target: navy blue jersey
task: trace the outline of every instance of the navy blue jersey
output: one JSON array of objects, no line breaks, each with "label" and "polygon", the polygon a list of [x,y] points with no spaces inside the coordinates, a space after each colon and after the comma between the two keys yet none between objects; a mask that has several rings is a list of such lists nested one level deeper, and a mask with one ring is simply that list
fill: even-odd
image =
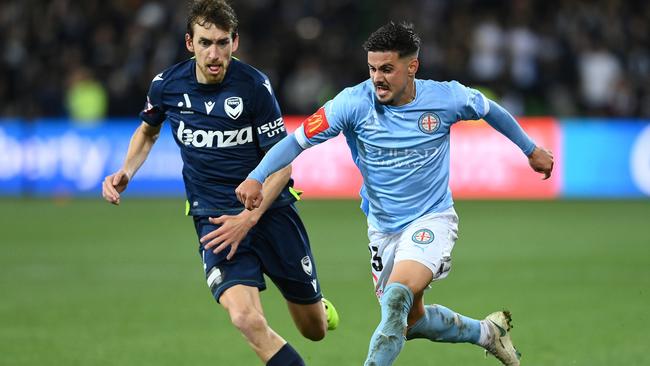
[{"label": "navy blue jersey", "polygon": [[[233,58],[222,82],[218,84],[201,84],[197,82],[195,60],[191,59],[174,65],[153,78],[144,110],[140,114],[141,120],[155,127],[168,120],[176,142],[180,149],[183,162],[183,175],[189,207],[189,214],[194,216],[232,214],[240,212],[243,208],[233,191],[258,164],[266,151],[285,136],[286,132],[279,107],[268,79],[262,72]],[[276,200],[272,207],[286,206],[295,200],[289,189],[291,180]]]}]

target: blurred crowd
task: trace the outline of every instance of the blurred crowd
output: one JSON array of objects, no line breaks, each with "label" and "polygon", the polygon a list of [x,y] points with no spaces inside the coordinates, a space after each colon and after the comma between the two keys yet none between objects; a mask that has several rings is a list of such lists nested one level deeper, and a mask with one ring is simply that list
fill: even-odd
[{"label": "blurred crowd", "polygon": [[[398,2],[378,0],[231,0],[240,20],[240,50],[235,55],[266,73],[270,78],[285,114],[308,114],[344,87],[354,85],[367,78],[366,56],[361,46],[369,33],[389,20],[409,20],[423,39],[418,77],[445,80],[455,79],[481,90],[517,115],[594,116],[618,116],[650,118],[650,0],[543,1],[524,0],[402,0]],[[170,65],[190,56],[184,48],[186,2],[174,0],[36,0],[8,1],[0,1],[0,117],[71,117],[78,120],[97,120],[105,117],[136,116],[142,107],[152,77]]]}]

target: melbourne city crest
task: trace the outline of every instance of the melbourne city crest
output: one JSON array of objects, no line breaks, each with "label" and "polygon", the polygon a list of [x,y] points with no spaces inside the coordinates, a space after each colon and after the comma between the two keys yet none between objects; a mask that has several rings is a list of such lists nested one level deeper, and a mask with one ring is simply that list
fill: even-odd
[{"label": "melbourne city crest", "polygon": [[412,240],[415,244],[422,245],[426,245],[431,243],[434,239],[434,234],[431,230],[427,229],[418,229],[412,236]]},{"label": "melbourne city crest", "polygon": [[435,113],[429,112],[424,112],[420,117],[418,121],[419,129],[423,132],[428,134],[432,134],[437,131],[440,125],[440,119]]},{"label": "melbourne city crest", "polygon": [[243,102],[241,97],[230,97],[224,100],[224,110],[227,115],[233,119],[237,119],[241,115],[243,111]]}]

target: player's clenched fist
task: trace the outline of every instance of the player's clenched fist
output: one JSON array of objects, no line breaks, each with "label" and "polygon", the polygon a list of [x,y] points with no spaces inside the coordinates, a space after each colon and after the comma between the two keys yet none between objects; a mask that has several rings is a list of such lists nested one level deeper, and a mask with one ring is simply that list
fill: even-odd
[{"label": "player's clenched fist", "polygon": [[550,177],[553,169],[554,161],[553,155],[551,151],[544,148],[536,147],[529,157],[529,163],[532,169],[537,172],[544,174],[544,180]]},{"label": "player's clenched fist", "polygon": [[103,182],[102,187],[102,197],[110,203],[117,205],[119,205],[120,201],[120,193],[124,191],[130,179],[128,174],[124,170],[120,170],[113,174],[106,177]]},{"label": "player's clenched fist", "polygon": [[239,201],[243,204],[246,209],[251,210],[259,207],[263,199],[262,190],[262,184],[256,180],[248,178],[244,181],[236,188],[235,192]]}]

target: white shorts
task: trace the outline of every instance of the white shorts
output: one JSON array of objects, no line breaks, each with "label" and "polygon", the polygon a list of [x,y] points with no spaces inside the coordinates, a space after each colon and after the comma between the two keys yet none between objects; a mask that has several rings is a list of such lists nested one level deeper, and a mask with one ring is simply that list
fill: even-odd
[{"label": "white shorts", "polygon": [[415,220],[402,231],[394,233],[382,233],[370,225],[368,229],[369,245],[371,256],[370,260],[373,280],[377,297],[380,298],[395,263],[405,260],[411,260],[421,263],[430,269],[433,274],[433,281],[444,279],[451,268],[451,253],[458,236],[458,217],[453,207],[442,212],[427,214]]}]

